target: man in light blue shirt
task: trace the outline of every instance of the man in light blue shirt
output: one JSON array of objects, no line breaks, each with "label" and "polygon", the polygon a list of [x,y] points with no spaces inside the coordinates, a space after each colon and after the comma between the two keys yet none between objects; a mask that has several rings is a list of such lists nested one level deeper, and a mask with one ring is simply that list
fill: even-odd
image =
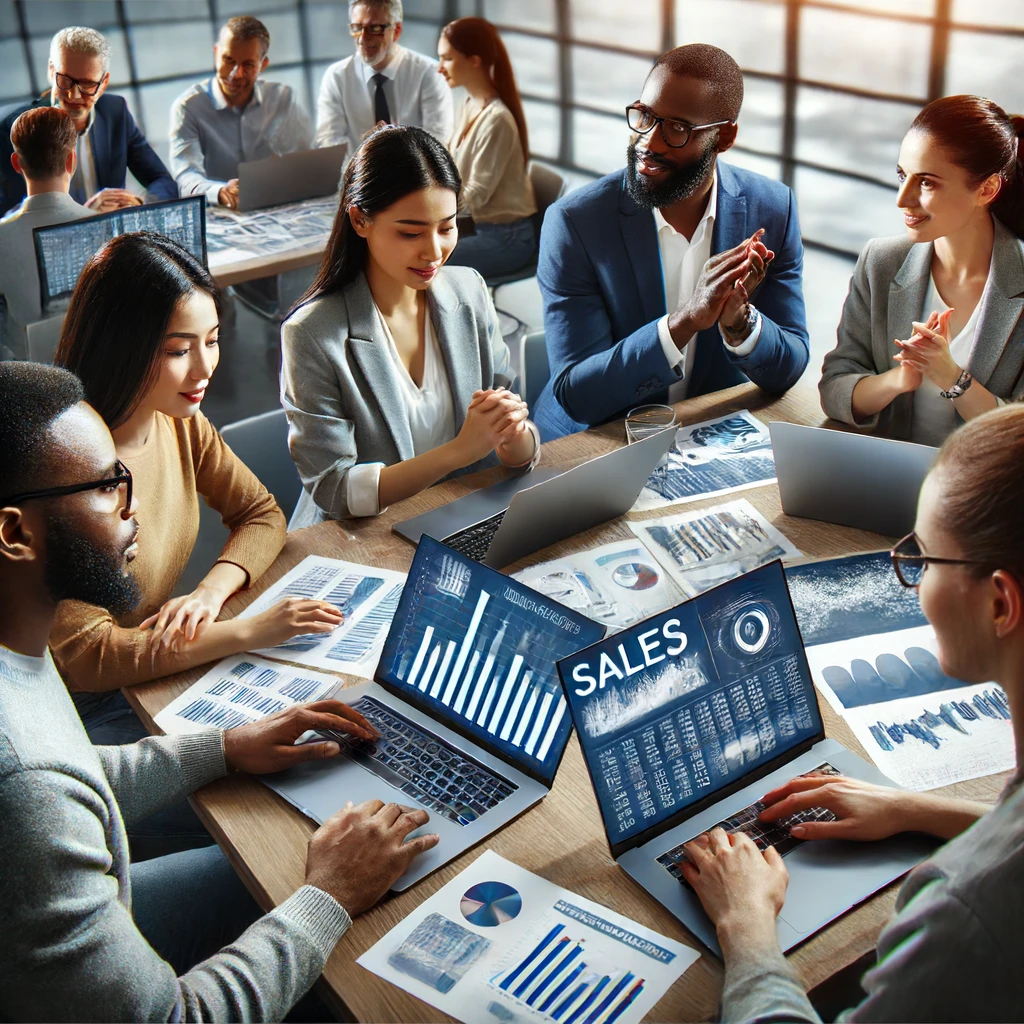
[{"label": "man in light blue shirt", "polygon": [[262,22],[248,15],[231,18],[222,28],[214,49],[216,72],[212,78],[192,86],[172,104],[170,142],[171,168],[182,196],[205,194],[209,203],[238,208],[238,163],[313,148],[313,124],[288,85],[257,80],[268,65],[270,34]]}]

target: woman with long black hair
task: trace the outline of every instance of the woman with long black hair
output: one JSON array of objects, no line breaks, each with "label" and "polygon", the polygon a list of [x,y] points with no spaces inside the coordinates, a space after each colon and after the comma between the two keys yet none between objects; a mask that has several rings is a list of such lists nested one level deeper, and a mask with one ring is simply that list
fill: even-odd
[{"label": "woman with long black hair", "polygon": [[455,246],[460,177],[447,150],[424,129],[385,125],[364,141],[346,170],[338,215],[316,280],[282,327],[282,401],[290,422],[290,447],[305,489],[290,523],[293,528],[324,520],[374,515],[390,504],[411,496],[454,473],[479,468],[494,456],[505,466],[530,466],[540,446],[525,403],[509,389],[514,375],[488,289],[475,269],[444,267]]}]

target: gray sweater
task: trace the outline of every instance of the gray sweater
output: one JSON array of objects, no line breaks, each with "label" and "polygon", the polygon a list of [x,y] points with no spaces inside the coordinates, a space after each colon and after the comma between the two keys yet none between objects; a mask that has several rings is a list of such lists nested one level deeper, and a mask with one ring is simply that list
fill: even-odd
[{"label": "gray sweater", "polygon": [[[1024,1019],[1024,974],[1021,970],[1021,923],[1024,919],[1024,788],[1016,778],[993,810],[909,874],[898,895],[895,915],[877,941],[877,965],[865,974],[862,983],[868,998],[840,1018],[852,1021],[1004,1021]],[[819,1018],[780,952],[772,961],[745,959],[727,965],[722,1021],[818,1022]]]},{"label": "gray sweater", "polygon": [[20,656],[0,646],[0,1001],[0,1020],[105,1020],[279,1020],[313,983],[350,921],[344,909],[324,891],[307,885],[251,927],[232,945],[179,978],[147,943],[132,919],[129,862],[125,823],[140,820],[226,773],[222,733],[213,731],[181,737],[152,737],[131,745],[93,748],[51,659]]}]

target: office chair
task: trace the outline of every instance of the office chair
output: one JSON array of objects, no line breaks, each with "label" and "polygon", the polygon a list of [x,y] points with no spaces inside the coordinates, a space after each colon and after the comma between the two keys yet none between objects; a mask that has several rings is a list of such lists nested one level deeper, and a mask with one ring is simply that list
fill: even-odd
[{"label": "office chair", "polygon": [[538,330],[525,335],[521,340],[519,361],[521,394],[532,412],[535,404],[550,376],[550,372],[544,330]]}]

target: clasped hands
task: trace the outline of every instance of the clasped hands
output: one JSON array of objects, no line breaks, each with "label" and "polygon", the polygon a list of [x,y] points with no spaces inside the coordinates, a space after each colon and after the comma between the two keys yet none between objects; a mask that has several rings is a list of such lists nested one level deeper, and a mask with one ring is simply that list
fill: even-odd
[{"label": "clasped hands", "polygon": [[526,403],[519,395],[500,387],[474,392],[461,429],[456,440],[463,449],[467,466],[485,457],[492,451],[496,451],[500,457],[504,454],[513,454],[517,445],[530,432],[527,423],[530,412]]},{"label": "clasped hands", "polygon": [[950,351],[950,321],[954,311],[950,309],[940,314],[933,311],[926,322],[912,322],[913,333],[908,340],[894,339],[899,350],[893,358],[899,365],[900,386],[903,392],[911,392],[920,387],[925,377],[943,391],[948,391],[958,380],[963,369],[953,360]]},{"label": "clasped hands", "polygon": [[669,317],[669,327],[673,337],[681,347],[698,332],[720,323],[730,345],[737,346],[745,339],[741,336],[747,317],[747,307],[752,295],[765,279],[767,268],[776,255],[763,244],[764,229],[760,228],[754,234],[735,246],[713,256],[705,263],[692,295]]},{"label": "clasped hands", "polygon": [[97,213],[103,213],[130,206],[142,205],[143,201],[142,197],[125,189],[115,188],[104,188],[86,200],[85,206]]}]

